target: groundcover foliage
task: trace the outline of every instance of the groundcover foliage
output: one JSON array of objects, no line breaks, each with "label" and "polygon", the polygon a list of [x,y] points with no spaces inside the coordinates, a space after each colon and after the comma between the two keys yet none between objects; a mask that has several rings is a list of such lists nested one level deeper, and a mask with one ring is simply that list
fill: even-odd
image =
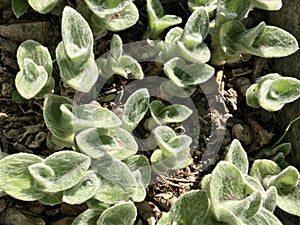
[{"label": "groundcover foliage", "polygon": [[[16,87],[20,95],[26,99],[37,98],[44,98],[43,115],[48,131],[47,145],[52,150],[60,150],[45,158],[27,153],[20,153],[7,156],[1,153],[0,162],[0,195],[8,195],[23,201],[39,201],[47,206],[61,203],[76,204],[85,203],[90,207],[73,221],[73,225],[87,224],[116,224],[133,225],[138,213],[133,202],[142,202],[146,196],[146,189],[150,182],[151,172],[162,173],[186,167],[191,164],[190,146],[193,141],[190,136],[176,132],[170,124],[181,123],[190,117],[193,111],[184,105],[167,103],[159,99],[152,99],[147,88],[141,88],[132,93],[123,106],[114,111],[94,103],[78,104],[67,96],[61,96],[53,93],[55,82],[52,76],[53,64],[57,63],[61,79],[65,84],[79,92],[90,92],[99,78],[107,78],[114,74],[130,79],[143,79],[145,75],[138,60],[123,51],[123,42],[119,35],[113,33],[107,57],[94,58],[94,39],[105,35],[106,31],[117,32],[131,27],[138,21],[139,12],[132,0],[81,1],[76,9],[66,6],[66,1],[56,0],[39,1],[12,0],[13,11],[17,17],[23,16],[29,6],[40,13],[51,13],[62,14],[61,27],[62,41],[57,46],[53,60],[47,48],[36,41],[28,40],[20,45],[17,52],[17,59],[20,70],[15,79]],[[288,56],[298,50],[298,43],[292,35],[277,27],[269,26],[262,22],[255,27],[246,29],[242,21],[254,7],[266,10],[279,10],[282,4],[280,0],[267,1],[259,0],[188,0],[191,14],[184,25],[178,26],[182,21],[180,17],[173,15],[165,15],[162,5],[159,0],[147,0],[148,28],[144,36],[151,44],[155,40],[148,51],[142,54],[142,59],[146,60],[151,58],[163,63],[163,72],[169,80],[160,85],[161,90],[175,96],[188,97],[194,93],[198,85],[210,79],[215,73],[214,66],[237,61],[243,53],[269,58]],[[273,213],[276,206],[289,213],[300,216],[299,172],[294,167],[284,164],[277,165],[279,155],[283,158],[291,148],[284,144],[272,148],[271,156],[278,156],[277,159],[259,159],[270,152],[262,151],[250,168],[246,152],[238,141],[234,140],[230,146],[224,160],[218,163],[211,173],[202,179],[202,190],[194,190],[182,195],[172,207],[169,213],[158,221],[159,225],[238,224],[282,224]],[[246,101],[250,107],[261,107],[270,111],[276,111],[299,97],[299,82],[296,78],[284,77],[274,72],[261,78],[247,90]],[[149,158],[139,153],[139,146],[133,134],[138,127],[143,127],[151,134],[156,145]]]}]

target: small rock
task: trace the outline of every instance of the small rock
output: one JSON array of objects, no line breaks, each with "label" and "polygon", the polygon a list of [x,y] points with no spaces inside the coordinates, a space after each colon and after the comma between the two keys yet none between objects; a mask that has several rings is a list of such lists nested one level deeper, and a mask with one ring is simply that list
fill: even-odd
[{"label": "small rock", "polygon": [[0,214],[5,210],[6,206],[6,201],[4,199],[0,199]]},{"label": "small rock", "polygon": [[40,218],[36,218],[31,216],[25,215],[16,209],[14,208],[9,208],[3,212],[0,216],[0,224],[5,225],[45,225],[45,222]]},{"label": "small rock", "polygon": [[250,126],[246,125],[236,124],[232,127],[232,136],[237,139],[241,141],[243,144],[248,145],[253,141],[253,134],[251,129]]},{"label": "small rock", "polygon": [[82,212],[87,208],[86,205],[70,205],[63,203],[61,205],[61,209],[60,209],[62,213],[66,216],[76,216]]},{"label": "small rock", "polygon": [[32,201],[34,202],[29,202],[27,206],[28,206],[28,210],[36,214],[42,214],[46,207],[44,207],[46,206],[37,201]]},{"label": "small rock", "polygon": [[65,217],[63,218],[58,220],[51,224],[52,225],[68,225],[72,224],[72,223],[76,217]]},{"label": "small rock", "polygon": [[8,83],[4,83],[2,84],[1,95],[5,97],[9,97],[12,96],[13,88],[12,84]]}]

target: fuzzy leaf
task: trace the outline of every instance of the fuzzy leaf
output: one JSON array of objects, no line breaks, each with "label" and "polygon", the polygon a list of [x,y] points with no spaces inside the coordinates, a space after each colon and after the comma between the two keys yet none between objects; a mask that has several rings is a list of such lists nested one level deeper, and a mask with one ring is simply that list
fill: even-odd
[{"label": "fuzzy leaf", "polygon": [[149,106],[150,110],[152,116],[159,125],[166,123],[172,123],[181,122],[187,119],[193,112],[192,110],[191,110],[187,107],[183,105],[178,104],[174,104],[169,106],[165,106],[160,100],[155,100],[151,102]]},{"label": "fuzzy leaf", "polygon": [[181,38],[181,40],[187,48],[193,47],[193,46],[201,44],[208,34],[209,24],[209,18],[207,13],[205,9],[204,8],[200,8],[196,10],[195,10],[188,19],[185,25]]},{"label": "fuzzy leaf", "polygon": [[258,180],[262,185],[263,183],[263,179],[267,176],[272,175],[276,175],[280,173],[281,171],[280,167],[274,162],[270,160],[264,159],[257,159],[259,160],[255,160],[250,170],[249,175],[253,177]]},{"label": "fuzzy leaf", "polygon": [[188,0],[188,4],[189,8],[193,10],[193,11],[201,7],[205,7],[203,8],[209,13],[213,12],[217,7],[218,5],[218,0]]},{"label": "fuzzy leaf", "polygon": [[281,171],[278,175],[268,176],[264,178],[263,182],[265,187],[274,186],[279,190],[282,192],[289,192],[289,191],[297,186],[299,177],[299,173],[297,169],[296,168],[292,166],[288,166],[288,167]]},{"label": "fuzzy leaf", "polygon": [[106,154],[110,155],[113,158],[121,160],[129,157],[135,154],[138,150],[138,146],[133,136],[127,131],[121,128],[116,128],[105,130],[98,130],[94,128],[90,128],[85,130],[81,132],[75,137],[76,143],[80,151],[86,154],[92,158],[98,158],[102,157]]},{"label": "fuzzy leaf", "polygon": [[258,90],[258,84],[256,83],[254,84],[253,84],[249,87],[247,88],[246,93],[246,101],[247,105],[254,108],[258,108],[260,107],[257,96]]},{"label": "fuzzy leaf", "polygon": [[154,133],[154,137],[158,145],[163,152],[164,157],[168,157],[179,152],[183,151],[188,148],[192,141],[192,140],[189,136],[185,135],[176,135],[176,134],[170,127],[161,125],[155,128],[153,132]]},{"label": "fuzzy leaf", "polygon": [[118,62],[120,59],[122,55],[123,51],[123,45],[122,40],[120,36],[116,34],[114,34],[111,41],[110,45],[110,49],[109,56],[110,57],[116,62]]},{"label": "fuzzy leaf", "polygon": [[170,223],[169,214],[167,214],[169,213],[165,214],[158,220],[157,225],[169,225]]},{"label": "fuzzy leaf", "polygon": [[183,88],[178,86],[170,80],[166,80],[161,83],[160,90],[165,94],[171,96],[176,96],[180,98],[185,98],[189,97],[195,92],[196,88],[196,86],[191,86],[183,87]]},{"label": "fuzzy leaf", "polygon": [[72,223],[71,225],[95,225],[96,223],[103,211],[99,210],[87,209],[87,210],[83,212],[77,217],[75,219]]},{"label": "fuzzy leaf", "polygon": [[149,20],[148,25],[150,29],[150,36],[149,34],[150,39],[157,39],[162,32],[169,27],[179,24],[183,21],[180,17],[172,15],[165,15],[161,4],[159,0],[147,0],[147,11]]},{"label": "fuzzy leaf", "polygon": [[135,179],[132,173],[126,164],[118,160],[112,159],[108,157],[103,157],[94,161],[92,165],[92,169],[96,172],[101,180],[101,183],[97,192],[96,193],[95,198],[106,203],[112,204],[121,201],[125,201],[129,199],[129,198],[133,196],[136,189],[137,184]]},{"label": "fuzzy leaf", "polygon": [[[265,26],[264,32],[260,36],[256,38],[251,46],[245,45],[243,44],[242,48],[242,52],[247,53],[266,58],[273,58],[284,57],[292,54],[298,50],[298,43],[295,37],[286,31],[280,28],[272,26]],[[243,33],[239,39],[240,40],[245,40]]]},{"label": "fuzzy leaf", "polygon": [[129,56],[121,56],[120,59],[116,64],[112,66],[112,71],[116,74],[120,75],[128,79],[141,79],[145,76],[144,75],[143,71],[139,63],[133,58]]},{"label": "fuzzy leaf", "polygon": [[257,225],[271,225],[269,224],[276,225],[282,225],[282,224],[278,218],[271,212],[266,209],[262,208],[257,214],[249,219],[246,224]]},{"label": "fuzzy leaf", "polygon": [[278,193],[277,200],[277,206],[286,212],[293,215],[300,216],[300,186],[298,182],[298,185],[293,189],[288,192],[284,193],[283,194],[280,190]]},{"label": "fuzzy leaf", "polygon": [[277,193],[277,189],[273,186],[272,186],[266,190],[265,194],[264,198],[265,197],[263,204],[263,207],[269,211],[272,212],[274,212],[275,209],[277,204],[277,201],[278,197],[277,199],[278,194]]},{"label": "fuzzy leaf", "polygon": [[39,201],[41,204],[53,206],[59,204],[60,204],[64,201],[62,200],[63,196],[63,191],[59,191],[61,192],[49,193],[42,197],[44,198],[39,199]]},{"label": "fuzzy leaf", "polygon": [[120,203],[113,206],[105,210],[101,215],[97,222],[97,225],[133,225],[135,220],[136,220],[137,212],[135,205],[131,202],[126,202],[124,203]]},{"label": "fuzzy leaf", "polygon": [[[181,56],[186,60],[193,63],[202,64],[207,62],[210,60],[211,54],[209,49],[205,43],[202,43],[198,45],[188,48],[185,46],[183,42],[179,41],[177,41],[177,44],[179,48],[180,56]],[[177,55],[175,56],[178,56],[178,52]]]},{"label": "fuzzy leaf", "polygon": [[29,166],[29,170],[31,175],[35,178],[36,182],[40,185],[40,190],[51,193],[60,191],[68,189],[72,187],[80,181],[85,174],[89,167],[91,162],[90,158],[83,154],[71,151],[59,151],[49,156],[41,163]]},{"label": "fuzzy leaf", "polygon": [[84,1],[93,13],[97,15],[99,17],[104,17],[111,14],[117,13],[123,10],[124,10],[124,8],[130,4],[130,1],[128,0],[116,0],[118,1],[112,0],[103,1],[91,0],[84,0]]},{"label": "fuzzy leaf", "polygon": [[249,165],[247,154],[243,148],[240,142],[236,139],[234,139],[231,144],[229,148],[225,157],[225,160],[230,162],[238,168],[242,174],[246,174],[248,173]]},{"label": "fuzzy leaf", "polygon": [[37,163],[43,162],[41,158],[32,154],[24,153],[18,153],[6,157],[0,160],[0,188],[6,193],[16,199],[24,201],[34,201],[41,198],[46,194],[43,192],[41,192],[36,188],[35,183],[33,178],[29,172],[28,167]]},{"label": "fuzzy leaf", "polygon": [[233,19],[239,20],[243,18],[247,13],[249,9],[250,5],[250,0],[221,0],[220,2],[219,0],[218,10],[217,8],[218,12],[221,12],[226,15],[227,14],[231,14],[229,13],[235,14],[235,18]]},{"label": "fuzzy leaf", "polygon": [[282,6],[282,0],[251,0],[251,7],[255,8],[253,7],[259,8],[265,10],[279,10]]},{"label": "fuzzy leaf", "polygon": [[96,192],[99,187],[100,183],[99,179],[93,171],[88,171],[80,181],[80,182],[71,188],[64,191],[63,194],[63,201],[69,204],[81,204],[85,202],[94,196]]},{"label": "fuzzy leaf", "polygon": [[104,107],[92,104],[85,104],[75,107],[73,110],[74,117],[72,121],[75,130],[78,131],[93,127],[99,128],[103,128],[107,129],[117,127],[121,125],[122,123],[118,116],[111,111]]},{"label": "fuzzy leaf", "polygon": [[94,57],[93,53],[87,58],[85,62],[81,65],[71,61],[66,52],[63,42],[60,42],[57,47],[56,50],[57,63],[58,63],[60,70],[60,76],[68,85],[76,90],[84,92],[89,92],[92,88],[96,82],[98,78],[98,68],[96,63],[93,57]]},{"label": "fuzzy leaf", "polygon": [[[138,21],[139,17],[139,13],[137,8],[133,2],[131,1],[127,1],[126,6],[121,11],[114,13],[106,15],[105,16],[104,18],[97,16],[99,14],[93,16],[92,18],[97,25],[103,29],[115,32],[121,31],[133,26]],[[100,13],[103,15],[103,12]]]},{"label": "fuzzy leaf", "polygon": [[47,48],[37,42],[33,40],[27,40],[20,45],[17,51],[17,60],[20,70],[21,71],[17,74],[16,81],[16,86],[19,93],[24,97],[28,99],[33,97],[39,93],[46,84],[47,80],[51,76],[53,68],[51,56]]},{"label": "fuzzy leaf", "polygon": [[203,83],[212,77],[214,73],[214,68],[206,64],[195,64],[197,63],[190,64],[186,64],[183,59],[176,57],[175,57],[164,64],[164,70],[165,74],[178,86],[181,87],[186,87],[190,85],[194,85],[198,84]]},{"label": "fuzzy leaf", "polygon": [[[60,109],[65,108],[67,107],[72,108],[73,101],[70,99],[66,97],[50,94],[45,96],[43,115],[45,122],[47,127],[54,136],[63,143],[67,146],[71,146],[73,145],[73,141],[74,135],[73,126],[71,123],[72,119],[71,115],[66,114],[65,112]],[[65,106],[63,107],[60,106]]]},{"label": "fuzzy leaf", "polygon": [[29,5],[27,1],[21,0],[13,0],[11,1],[12,5],[12,8],[14,15],[18,18],[24,14],[27,10]]},{"label": "fuzzy leaf", "polygon": [[29,99],[35,97],[42,89],[46,84],[48,79],[48,75],[47,72],[43,66],[38,66],[35,62],[28,58],[25,58],[24,63],[24,70],[21,70],[17,75],[15,81],[16,87],[21,96],[27,99]]},{"label": "fuzzy leaf", "polygon": [[290,77],[283,77],[278,79],[270,80],[266,80],[260,84],[259,85],[258,100],[260,104],[263,108],[268,110],[271,111],[276,111],[280,109],[285,105],[283,104],[289,103],[294,101],[300,97],[300,82],[298,79]]},{"label": "fuzzy leaf", "polygon": [[146,196],[146,191],[145,189],[148,185],[150,183],[151,173],[150,165],[148,160],[145,156],[141,155],[134,155],[124,160],[124,163],[128,166],[130,170],[133,174],[136,180],[137,185],[136,187],[136,191],[133,197],[132,196],[132,200],[136,202],[140,202],[144,200]]},{"label": "fuzzy leaf", "polygon": [[64,9],[62,16],[62,36],[64,47],[66,54],[70,59],[73,62],[80,65],[84,64],[88,59],[92,53],[93,43],[93,35],[91,30],[88,24],[84,18],[75,10],[70,7],[66,6]]},{"label": "fuzzy leaf", "polygon": [[148,110],[149,105],[150,97],[148,90],[145,88],[141,88],[130,95],[125,104],[122,116],[123,126],[126,130],[133,131],[146,114]]},{"label": "fuzzy leaf", "polygon": [[49,12],[55,7],[58,2],[58,0],[48,0],[44,1],[36,0],[28,0],[29,5],[36,11],[42,14],[45,14]]},{"label": "fuzzy leaf", "polygon": [[212,216],[209,211],[210,211],[210,205],[208,197],[206,191],[197,190],[193,190],[181,195],[171,208],[169,215],[169,224],[184,225],[197,225],[201,224],[214,225],[221,224],[221,223],[213,221]]}]

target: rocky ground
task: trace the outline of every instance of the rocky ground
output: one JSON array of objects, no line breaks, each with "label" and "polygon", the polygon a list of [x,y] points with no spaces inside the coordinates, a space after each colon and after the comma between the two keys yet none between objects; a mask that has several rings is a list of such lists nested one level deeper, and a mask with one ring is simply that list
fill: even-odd
[{"label": "rocky ground", "polygon": [[[197,109],[201,128],[201,133],[198,141],[199,145],[194,150],[193,157],[194,163],[186,169],[181,169],[169,177],[160,176],[155,184],[149,186],[147,198],[144,202],[137,204],[139,212],[137,225],[154,225],[163,212],[168,211],[173,202],[183,193],[189,190],[199,188],[201,179],[206,174],[210,172],[213,166],[205,167],[203,160],[203,155],[212,158],[216,162],[222,158],[225,149],[230,143],[233,138],[238,138],[242,143],[250,156],[262,147],[275,143],[282,133],[275,114],[259,109],[252,109],[246,105],[244,96],[246,88],[257,78],[274,70],[273,61],[255,57],[244,56],[239,63],[216,68],[216,76],[212,82],[217,83],[217,89],[209,90],[209,85],[200,87],[192,97]],[[53,15],[41,15],[30,9],[26,14],[17,20],[12,12],[10,0],[1,0],[0,5],[0,145],[1,151],[11,154],[21,152],[26,152],[44,156],[51,155],[45,143],[48,131],[43,120],[42,111],[43,100],[34,100],[24,101],[17,96],[14,81],[18,68],[16,60],[16,51],[21,42],[30,39],[36,40],[49,48],[50,52],[54,53],[56,45],[60,40],[60,17]],[[0,200],[0,225],[70,225],[76,216],[87,208],[86,204],[74,206],[65,204],[53,206],[46,206],[36,202],[22,202],[5,195]],[[140,9],[140,19],[136,26],[119,33],[125,43],[140,40],[147,27],[147,15],[145,11],[145,6],[143,1],[136,2]],[[98,100],[101,104],[110,106],[104,99],[106,93],[116,93],[120,86],[125,85],[129,82],[116,76],[104,89]],[[224,133],[224,137],[221,141],[220,151],[212,155],[205,152],[213,139],[219,135],[212,131],[215,126],[219,126]],[[165,3],[165,10],[186,19],[189,14],[185,1],[181,1],[178,7]],[[109,33],[95,43],[95,55],[99,56],[109,50],[109,41],[113,33]],[[75,93],[62,85],[56,67],[53,75],[56,81],[55,93],[62,93],[71,97]],[[284,214],[279,209],[275,212],[285,225],[300,224],[299,218]],[[245,22],[249,27],[264,19],[264,14],[256,11],[250,14],[249,19]],[[217,99],[207,99],[207,90],[222,100],[221,108],[212,109],[208,106]],[[142,66],[150,74],[153,70],[151,62]],[[76,4],[71,0],[69,4]]]}]

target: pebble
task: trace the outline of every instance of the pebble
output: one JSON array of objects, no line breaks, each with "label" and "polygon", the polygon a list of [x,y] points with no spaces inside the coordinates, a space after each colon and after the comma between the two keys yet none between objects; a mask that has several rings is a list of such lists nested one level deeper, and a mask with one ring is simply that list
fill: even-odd
[{"label": "pebble", "polygon": [[63,218],[58,220],[51,224],[52,225],[68,225],[72,224],[72,223],[76,217],[65,217]]},{"label": "pebble", "polygon": [[9,208],[3,212],[0,216],[0,224],[3,225],[45,225],[45,224],[44,220],[40,218],[36,218],[31,216],[25,215],[16,209],[14,208]]}]

